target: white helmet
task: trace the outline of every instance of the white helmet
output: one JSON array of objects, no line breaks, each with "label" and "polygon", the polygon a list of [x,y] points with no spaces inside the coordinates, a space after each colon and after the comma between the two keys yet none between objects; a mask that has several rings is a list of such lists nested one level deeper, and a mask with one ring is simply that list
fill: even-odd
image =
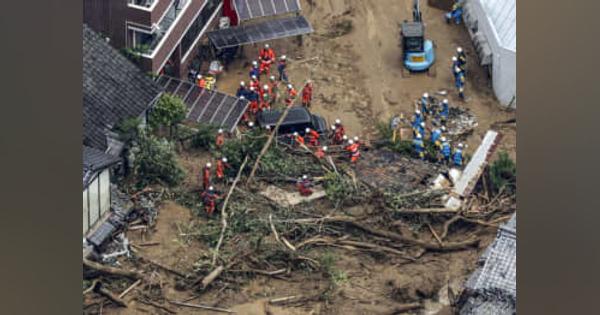
[{"label": "white helmet", "polygon": [[241,81],[240,84],[240,86],[243,86],[241,87],[245,86],[245,82],[243,81]]},{"label": "white helmet", "polygon": [[292,84],[289,84],[287,85],[288,89],[292,89],[293,88]]},{"label": "white helmet", "polygon": [[271,128],[271,126],[270,125],[266,125],[265,128],[265,129],[270,130]]},{"label": "white helmet", "polygon": [[441,140],[442,142],[446,142],[447,141],[446,137],[442,137]]},{"label": "white helmet", "polygon": [[248,125],[249,127],[253,127],[254,125],[254,121],[253,123],[252,121],[248,123]]},{"label": "white helmet", "polygon": [[311,132],[310,131],[310,128],[306,128],[305,131],[307,133]]},{"label": "white helmet", "polygon": [[343,135],[343,140],[347,140],[348,139],[347,135]]},{"label": "white helmet", "polygon": [[453,56],[452,59],[453,63],[454,62],[458,60],[456,56]]},{"label": "white helmet", "polygon": [[298,136],[299,135],[298,132],[294,132],[293,134],[294,136]]},{"label": "white helmet", "polygon": [[265,84],[264,86],[263,84],[263,89],[268,90],[269,88],[269,86]]},{"label": "white helmet", "polygon": [[464,50],[460,47],[457,47],[457,52],[460,53]]},{"label": "white helmet", "polygon": [[353,137],[353,140],[356,142],[360,141],[359,140],[359,138],[360,137],[357,136]]},{"label": "white helmet", "polygon": [[254,85],[253,87],[252,85],[250,88],[250,91],[254,91],[255,89]]},{"label": "white helmet", "polygon": [[303,179],[308,179],[308,176],[307,175],[303,175],[302,178]]},{"label": "white helmet", "polygon": [[458,73],[459,72],[461,71],[459,67],[455,67],[454,71]]},{"label": "white helmet", "polygon": [[322,149],[323,151],[327,151],[328,147],[327,149],[327,146],[323,146]]},{"label": "white helmet", "polygon": [[244,97],[243,95],[239,97],[239,99],[244,100],[245,100],[245,95]]},{"label": "white helmet", "polygon": [[463,143],[459,143],[458,146],[459,148],[463,148],[464,147]]},{"label": "white helmet", "polygon": [[211,168],[212,166],[212,165],[210,162],[206,164],[207,169],[208,168]]},{"label": "white helmet", "polygon": [[252,65],[254,66],[258,66],[258,62],[256,61],[252,61]]},{"label": "white helmet", "polygon": [[421,122],[420,125],[420,126],[425,127],[425,122]]},{"label": "white helmet", "polygon": [[336,128],[335,125],[332,125],[331,128],[333,130],[337,129]]},{"label": "white helmet", "polygon": [[448,99],[443,99],[443,103],[446,104],[448,103]]},{"label": "white helmet", "polygon": [[269,44],[265,44],[264,46],[266,49],[270,48],[270,45]]},{"label": "white helmet", "polygon": [[270,80],[275,81],[276,79],[276,78],[273,74],[271,77],[270,75]]},{"label": "white helmet", "polygon": [[350,144],[354,144],[354,142],[351,138],[350,140],[348,140],[349,145]]},{"label": "white helmet", "polygon": [[219,129],[218,132],[219,133],[223,133],[223,129]]},{"label": "white helmet", "polygon": [[286,60],[287,56],[286,58],[286,55],[283,55],[279,58],[282,60]]},{"label": "white helmet", "polygon": [[417,133],[416,138],[418,139],[422,139],[422,138],[421,134]]},{"label": "white helmet", "polygon": [[441,129],[442,132],[445,132],[446,131],[446,127],[444,126],[442,126]]},{"label": "white helmet", "polygon": [[415,112],[415,114],[421,114],[421,111],[417,109]]},{"label": "white helmet", "polygon": [[340,119],[336,119],[335,122],[335,124],[341,124],[341,120]]},{"label": "white helmet", "polygon": [[201,79],[202,77],[202,75],[198,74],[197,77],[197,79]]},{"label": "white helmet", "polygon": [[423,96],[424,98],[428,98],[429,97],[428,93],[424,93]]},{"label": "white helmet", "polygon": [[214,187],[213,186],[209,186],[208,190],[213,191],[214,189]]},{"label": "white helmet", "polygon": [[255,75],[253,75],[252,74],[251,79],[256,80],[257,80],[257,76]]}]

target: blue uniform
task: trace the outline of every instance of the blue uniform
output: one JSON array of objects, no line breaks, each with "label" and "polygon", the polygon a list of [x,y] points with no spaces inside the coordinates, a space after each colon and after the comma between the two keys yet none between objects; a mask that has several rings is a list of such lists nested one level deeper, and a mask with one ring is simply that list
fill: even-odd
[{"label": "blue uniform", "polygon": [[422,97],[420,101],[421,105],[421,112],[425,114],[429,113],[428,112],[428,98],[424,97]]},{"label": "blue uniform", "polygon": [[258,80],[259,78],[260,80],[260,73],[258,68],[256,67],[252,67],[250,71],[249,72],[249,77],[252,78],[252,76],[256,76]]},{"label": "blue uniform", "polygon": [[257,92],[255,91],[248,91],[246,98],[246,99],[251,102],[260,100],[259,99],[259,96]]},{"label": "blue uniform", "polygon": [[424,145],[422,140],[420,139],[416,139],[416,137],[413,141],[414,148],[416,153],[418,154],[421,159],[424,159]]},{"label": "blue uniform", "polygon": [[456,149],[453,156],[453,161],[455,166],[462,166],[463,158],[462,150],[460,149]]},{"label": "blue uniform", "polygon": [[441,138],[442,133],[440,129],[435,129],[431,134],[430,140],[434,145],[436,141]]},{"label": "blue uniform", "polygon": [[288,76],[287,78],[286,68],[287,64],[286,61],[280,61],[278,64],[277,68],[279,73],[279,80],[281,81],[288,82]]},{"label": "blue uniform", "polygon": [[244,87],[242,87],[240,86],[237,91],[236,93],[236,97],[240,98],[238,97],[245,96],[243,97],[247,98],[249,90]]},{"label": "blue uniform", "polygon": [[442,103],[442,109],[440,113],[442,120],[447,120],[449,115],[449,111],[448,104],[446,103]]},{"label": "blue uniform", "polygon": [[422,121],[422,116],[419,114],[415,114],[412,124],[413,128],[415,128],[420,125],[423,120]]},{"label": "blue uniform", "polygon": [[451,150],[450,145],[446,142],[445,141],[442,145],[442,147],[441,152],[445,160],[448,161],[450,160]]},{"label": "blue uniform", "polygon": [[418,133],[423,137],[425,136],[425,128],[420,125],[419,125],[415,128]]}]

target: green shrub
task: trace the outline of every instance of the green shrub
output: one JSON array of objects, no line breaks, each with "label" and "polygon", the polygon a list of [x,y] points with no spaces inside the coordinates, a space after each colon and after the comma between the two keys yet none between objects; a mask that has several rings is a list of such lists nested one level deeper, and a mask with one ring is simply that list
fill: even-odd
[{"label": "green shrub", "polygon": [[130,118],[122,121],[118,123],[114,129],[119,135],[119,139],[126,144],[135,139],[139,136],[139,130],[141,122],[141,118]]},{"label": "green shrub", "polygon": [[183,170],[177,163],[174,145],[165,139],[160,139],[151,134],[147,134],[145,130],[141,130],[130,151],[133,156],[133,176],[135,177],[138,187],[143,187],[153,184],[164,184],[170,186],[174,186],[180,183],[184,178],[185,174]]},{"label": "green shrub", "polygon": [[489,176],[491,184],[493,189],[497,192],[504,187],[509,192],[514,192],[516,188],[516,165],[514,161],[510,158],[507,152],[500,152],[498,159],[491,164],[489,168]]},{"label": "green shrub", "polygon": [[178,97],[170,94],[163,94],[150,112],[149,121],[150,126],[154,129],[158,129],[162,127],[166,127],[170,130],[184,119],[187,112],[186,106],[182,100]]},{"label": "green shrub", "polygon": [[192,138],[192,147],[199,149],[203,149],[208,150],[212,149],[215,143],[216,133],[218,128],[216,126],[205,124],[197,124],[197,130]]}]

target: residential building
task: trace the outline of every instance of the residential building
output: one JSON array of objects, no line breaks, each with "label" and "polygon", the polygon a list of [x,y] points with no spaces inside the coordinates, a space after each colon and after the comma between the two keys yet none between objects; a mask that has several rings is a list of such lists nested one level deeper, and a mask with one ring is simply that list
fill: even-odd
[{"label": "residential building", "polygon": [[165,74],[177,77],[185,76],[189,65],[196,56],[204,33],[215,25],[223,5],[223,0],[84,0],[84,22],[97,32],[109,39],[112,46],[119,50],[140,53],[137,64],[146,72],[150,72],[154,74]]},{"label": "residential building", "polygon": [[488,68],[491,76],[494,93],[501,104],[508,107],[516,108],[516,0],[464,0],[464,20],[477,52],[480,64]]},{"label": "residential building", "polygon": [[111,205],[110,180],[111,168],[119,163],[120,159],[115,156],[107,154],[97,149],[85,146],[83,146],[83,235],[86,235],[100,220],[108,211]]},{"label": "residential building", "polygon": [[83,137],[83,144],[118,156],[122,148],[114,129],[120,122],[130,118],[139,118],[144,122],[149,108],[155,103],[162,93],[162,89],[147,75],[111,46],[100,36],[84,24],[83,29],[83,123],[84,130]]}]

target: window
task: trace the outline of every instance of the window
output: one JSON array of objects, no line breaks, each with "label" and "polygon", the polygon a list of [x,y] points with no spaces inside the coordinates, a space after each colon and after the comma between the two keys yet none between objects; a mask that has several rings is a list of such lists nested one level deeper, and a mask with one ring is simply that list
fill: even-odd
[{"label": "window", "polygon": [[218,7],[221,1],[219,0],[207,0],[207,1],[202,10],[183,37],[181,41],[181,50],[185,55],[194,43],[200,33],[208,22],[210,18]]},{"label": "window", "polygon": [[158,0],[128,0],[128,3],[131,5],[138,6],[146,8],[150,8]]}]

